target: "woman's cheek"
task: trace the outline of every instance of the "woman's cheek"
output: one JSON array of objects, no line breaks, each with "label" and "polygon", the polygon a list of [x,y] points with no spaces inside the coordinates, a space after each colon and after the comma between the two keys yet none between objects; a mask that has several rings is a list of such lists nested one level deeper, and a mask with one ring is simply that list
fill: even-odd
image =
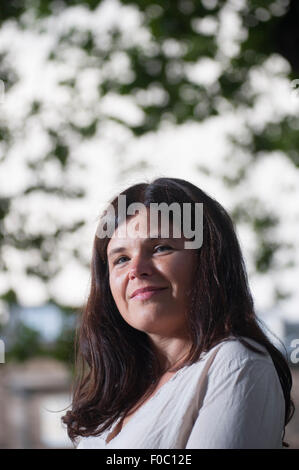
[{"label": "woman's cheek", "polygon": [[187,269],[184,267],[189,265],[189,259],[187,262],[185,256],[181,256],[181,253],[176,253],[175,255],[167,259],[165,263],[165,268],[168,272],[173,273],[176,275],[183,269]]},{"label": "woman's cheek", "polygon": [[116,301],[119,301],[119,292],[120,294],[119,285],[119,280],[117,276],[116,277],[114,273],[110,276],[110,286],[111,292],[113,296]]},{"label": "woman's cheek", "polygon": [[127,291],[126,274],[124,270],[123,272],[118,274],[116,281],[116,287],[119,299],[122,303],[125,302],[127,302],[127,295],[128,295]]}]

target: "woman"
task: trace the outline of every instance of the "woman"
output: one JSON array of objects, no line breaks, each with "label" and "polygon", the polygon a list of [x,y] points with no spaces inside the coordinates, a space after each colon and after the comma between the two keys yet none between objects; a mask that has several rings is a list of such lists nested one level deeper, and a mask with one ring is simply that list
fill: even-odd
[{"label": "woman", "polygon": [[[276,448],[289,445],[283,441],[286,426],[294,412],[294,406],[290,396],[292,377],[285,357],[270,341],[258,324],[241,252],[231,219],[221,205],[197,187],[185,180],[173,178],[159,178],[150,183],[141,183],[128,188],[112,201],[113,229],[107,236],[103,235],[109,224],[101,219],[101,231],[95,235],[91,268],[92,272],[90,293],[84,310],[78,335],[77,378],[74,389],[72,407],[63,418],[71,438],[78,448],[145,448],[149,449]],[[171,233],[165,237],[163,221],[155,226],[157,233],[153,235],[150,216],[153,203],[171,205],[175,203],[183,210],[187,202],[191,207],[191,222],[193,233],[202,230],[203,240],[200,247],[187,247],[183,224],[169,210]],[[126,217],[119,217],[120,196],[125,196]],[[196,204],[203,205],[202,225],[197,225]],[[128,209],[132,203],[140,203],[141,210],[129,213]],[[178,238],[175,228],[182,228]]]}]

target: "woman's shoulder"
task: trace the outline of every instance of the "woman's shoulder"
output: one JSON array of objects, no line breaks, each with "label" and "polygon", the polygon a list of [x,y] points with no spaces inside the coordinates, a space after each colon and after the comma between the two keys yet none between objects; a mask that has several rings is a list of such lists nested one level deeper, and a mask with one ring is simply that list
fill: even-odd
[{"label": "woman's shoulder", "polygon": [[[260,396],[262,401],[267,396],[270,403],[281,406],[281,410],[284,410],[284,397],[277,371],[271,356],[265,346],[250,338],[244,337],[239,338],[230,338],[211,348],[215,351],[215,355],[211,365],[208,369],[208,385],[209,393],[205,399],[206,403],[216,397],[222,392],[228,396],[236,395],[242,397],[247,394],[253,394],[255,397]],[[251,350],[246,344],[255,348],[264,353],[264,354]]]},{"label": "woman's shoulder", "polygon": [[[213,363],[218,365],[220,367],[229,367],[232,365],[238,366],[248,362],[257,361],[261,361],[264,363],[268,363],[273,365],[272,359],[265,346],[250,338],[244,336],[240,337],[231,336],[224,339],[215,345],[207,352],[203,356],[205,361],[214,356]],[[249,347],[253,347],[256,351],[255,351]]]}]

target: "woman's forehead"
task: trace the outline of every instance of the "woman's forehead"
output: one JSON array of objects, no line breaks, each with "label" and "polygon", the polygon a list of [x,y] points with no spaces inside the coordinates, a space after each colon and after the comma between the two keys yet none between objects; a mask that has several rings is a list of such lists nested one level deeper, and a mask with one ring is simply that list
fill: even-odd
[{"label": "woman's forehead", "polygon": [[168,227],[160,221],[157,225],[151,225],[149,220],[143,213],[131,217],[121,224],[114,232],[107,246],[108,257],[123,250],[128,247],[143,244],[151,244],[156,241],[157,242],[162,241],[169,242],[171,241],[179,245],[185,241],[185,237],[177,231],[177,233],[173,233],[173,225],[170,221]]},{"label": "woman's forehead", "polygon": [[149,210],[142,210],[135,215],[129,217],[117,227],[113,234],[109,243],[116,239],[130,240],[131,239],[152,239],[162,238],[166,239],[171,238],[182,238],[180,227],[177,227],[172,221],[170,217],[152,217]]}]

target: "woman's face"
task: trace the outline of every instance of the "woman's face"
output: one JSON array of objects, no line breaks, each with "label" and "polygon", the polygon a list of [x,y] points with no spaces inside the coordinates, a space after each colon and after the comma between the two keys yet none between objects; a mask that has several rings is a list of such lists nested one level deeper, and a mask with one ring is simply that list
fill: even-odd
[{"label": "woman's face", "polygon": [[[114,233],[108,245],[107,250],[109,269],[109,281],[112,294],[117,307],[124,320],[133,327],[146,333],[167,336],[185,336],[185,319],[184,315],[188,310],[188,303],[192,289],[193,275],[197,261],[196,250],[184,248],[185,238],[149,238],[149,210],[144,210],[126,221],[126,233],[122,238],[118,238],[120,226]],[[160,290],[149,291],[132,296],[136,290],[147,287],[156,287]],[[134,227],[138,227],[138,232],[135,236]]]}]

